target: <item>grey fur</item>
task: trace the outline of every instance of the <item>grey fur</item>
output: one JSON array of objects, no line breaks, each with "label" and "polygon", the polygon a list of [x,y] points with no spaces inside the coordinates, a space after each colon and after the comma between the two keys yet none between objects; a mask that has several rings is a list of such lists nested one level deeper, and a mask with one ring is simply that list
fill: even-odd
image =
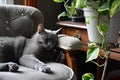
[{"label": "grey fur", "polygon": [[[45,72],[49,72],[51,71],[50,68],[43,62],[46,62],[50,60],[52,54],[50,54],[50,51],[56,47],[58,42],[57,42],[58,37],[55,33],[55,30],[52,34],[52,31],[46,30],[43,28],[41,28],[41,30],[36,32],[31,39],[27,39],[23,37],[9,38],[11,37],[1,37],[0,40],[0,56],[1,58],[0,63],[1,61],[0,66],[0,70],[2,71],[6,70],[4,71],[17,71],[19,66],[18,67],[17,63],[27,67],[35,69],[39,71]],[[10,48],[5,48],[8,47]],[[10,56],[11,55],[13,56]]]}]

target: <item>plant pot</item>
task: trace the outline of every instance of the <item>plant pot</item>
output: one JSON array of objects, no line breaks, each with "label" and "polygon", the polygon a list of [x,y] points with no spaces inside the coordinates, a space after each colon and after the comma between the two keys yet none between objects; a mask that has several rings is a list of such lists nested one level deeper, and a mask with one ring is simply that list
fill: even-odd
[{"label": "plant pot", "polygon": [[62,16],[62,18],[61,16],[59,20],[62,21],[69,21],[71,19],[67,17],[69,16]]},{"label": "plant pot", "polygon": [[98,14],[95,10],[90,7],[86,7],[83,9],[86,22],[87,30],[89,42],[92,42],[100,44],[102,41],[102,37],[98,31],[97,27],[98,23]]},{"label": "plant pot", "polygon": [[76,13],[78,14],[72,16],[71,19],[72,22],[85,22],[85,18],[83,12],[84,11],[80,9],[76,9]]},{"label": "plant pot", "polygon": [[73,16],[72,18],[71,16],[71,21],[74,22],[85,22],[85,18],[83,17],[79,17]]}]

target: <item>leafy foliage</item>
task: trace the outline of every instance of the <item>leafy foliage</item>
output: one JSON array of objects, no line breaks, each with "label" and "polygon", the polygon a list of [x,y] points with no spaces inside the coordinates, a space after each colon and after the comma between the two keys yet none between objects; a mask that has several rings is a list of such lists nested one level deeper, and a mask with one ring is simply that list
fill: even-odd
[{"label": "leafy foliage", "polygon": [[59,21],[60,17],[64,16],[68,16],[70,19],[72,16],[77,14],[76,9],[75,7],[76,3],[77,0],[52,0],[56,3],[64,3],[64,6],[66,11],[65,11],[58,15],[58,19]]},{"label": "leafy foliage", "polygon": [[65,0],[52,0],[57,3],[61,3]]},{"label": "leafy foliage", "polygon": [[94,75],[91,73],[86,73],[82,75],[82,80],[94,80]]},{"label": "leafy foliage", "polygon": [[93,60],[97,58],[99,54],[99,45],[98,47],[95,43],[91,43],[89,46],[89,49],[87,51],[87,55],[86,62]]},{"label": "leafy foliage", "polygon": [[76,7],[78,9],[86,7],[87,0],[77,0],[75,8]]},{"label": "leafy foliage", "polygon": [[[97,44],[93,43],[90,44],[88,49],[87,54],[86,62],[92,61],[92,60],[96,59],[99,55],[99,50],[102,49],[105,51],[105,55],[107,51],[106,52],[107,45],[106,36],[108,32],[109,24],[110,21],[109,21],[112,16],[119,11],[120,11],[120,0],[76,0],[80,3],[76,5],[76,8],[83,8],[87,6],[90,6],[91,7],[97,11],[98,11],[99,15],[99,17],[105,15],[106,15],[107,12],[108,18],[109,18],[107,23],[101,22],[103,23],[99,23],[98,21],[98,26],[95,27],[97,27],[99,32],[102,36],[103,37],[103,41],[102,41],[101,45],[97,46]],[[91,4],[89,5],[89,2],[97,2],[99,6],[97,8],[93,8],[96,6],[93,7]],[[89,21],[86,22],[89,23]]]},{"label": "leafy foliage", "polygon": [[108,31],[108,26],[106,24],[102,23],[97,27],[100,34],[104,37],[105,37]]}]

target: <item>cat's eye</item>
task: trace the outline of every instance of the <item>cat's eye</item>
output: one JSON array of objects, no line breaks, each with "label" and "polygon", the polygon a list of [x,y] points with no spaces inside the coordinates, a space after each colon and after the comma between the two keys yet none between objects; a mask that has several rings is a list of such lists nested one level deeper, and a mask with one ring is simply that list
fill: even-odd
[{"label": "cat's eye", "polygon": [[45,43],[48,43],[48,40],[45,40]]},{"label": "cat's eye", "polygon": [[46,37],[45,43],[48,43],[49,41],[48,37],[47,39]]},{"label": "cat's eye", "polygon": [[38,42],[39,44],[43,44],[43,42],[39,41]]}]

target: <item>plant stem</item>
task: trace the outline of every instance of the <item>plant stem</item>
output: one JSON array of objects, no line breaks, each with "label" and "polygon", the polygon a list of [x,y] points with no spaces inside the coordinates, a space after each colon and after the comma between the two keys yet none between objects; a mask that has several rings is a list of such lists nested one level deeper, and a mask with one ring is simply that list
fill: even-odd
[{"label": "plant stem", "polygon": [[108,50],[106,39],[106,35],[105,34],[103,41],[104,39],[104,43],[103,46],[104,44],[103,48],[105,53],[104,52],[106,59],[105,57],[104,67],[101,80],[104,80],[104,76],[105,76],[106,69],[108,62],[108,57],[110,53],[111,52],[106,50]]},{"label": "plant stem", "polygon": [[108,62],[108,54],[107,54],[104,65],[104,67],[101,80],[104,80],[104,76],[105,76],[106,69]]}]

